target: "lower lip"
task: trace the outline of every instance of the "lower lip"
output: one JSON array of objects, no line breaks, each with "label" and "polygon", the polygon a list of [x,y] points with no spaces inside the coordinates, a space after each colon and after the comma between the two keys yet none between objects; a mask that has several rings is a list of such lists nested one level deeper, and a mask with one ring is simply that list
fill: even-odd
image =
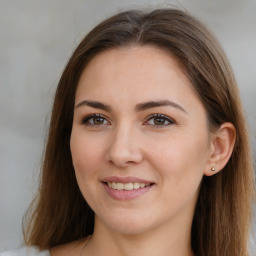
[{"label": "lower lip", "polygon": [[150,185],[143,188],[136,189],[132,190],[117,190],[109,187],[106,183],[102,183],[107,193],[113,198],[119,200],[127,200],[136,198],[148,192],[154,185]]}]

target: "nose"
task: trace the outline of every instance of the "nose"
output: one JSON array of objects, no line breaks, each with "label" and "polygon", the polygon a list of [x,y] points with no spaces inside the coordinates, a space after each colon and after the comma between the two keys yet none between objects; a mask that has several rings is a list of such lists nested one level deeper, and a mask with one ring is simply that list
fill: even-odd
[{"label": "nose", "polygon": [[138,134],[137,135],[135,129],[124,127],[120,127],[112,131],[112,135],[110,138],[110,142],[106,152],[106,158],[108,162],[114,165],[119,168],[124,168],[128,166],[137,164],[143,161],[143,154],[141,149],[139,145],[140,144],[140,140]]}]

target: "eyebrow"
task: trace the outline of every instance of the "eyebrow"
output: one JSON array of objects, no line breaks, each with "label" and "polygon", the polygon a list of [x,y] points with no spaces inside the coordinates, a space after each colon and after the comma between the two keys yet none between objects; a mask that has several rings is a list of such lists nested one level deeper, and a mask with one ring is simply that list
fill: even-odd
[{"label": "eyebrow", "polygon": [[[161,100],[159,101],[150,101],[137,104],[135,107],[136,112],[144,111],[148,109],[153,108],[164,106],[170,106],[178,109],[184,112],[184,113],[188,113],[187,112],[183,107],[176,103],[172,101],[168,100]],[[112,110],[111,106],[101,102],[88,100],[83,100],[74,107],[77,108],[83,106],[87,106],[98,109],[104,110],[108,112],[112,112]]]},{"label": "eyebrow", "polygon": [[93,108],[105,110],[105,111],[110,112],[112,111],[111,107],[109,105],[96,101],[84,100],[82,101],[75,106],[75,108],[77,108],[83,106],[88,106]]},{"label": "eyebrow", "polygon": [[152,108],[164,106],[170,106],[178,109],[184,112],[184,113],[188,113],[187,112],[183,107],[176,103],[172,101],[168,100],[162,100],[158,101],[151,101],[143,103],[137,104],[135,108],[137,112],[138,111],[143,111]]}]

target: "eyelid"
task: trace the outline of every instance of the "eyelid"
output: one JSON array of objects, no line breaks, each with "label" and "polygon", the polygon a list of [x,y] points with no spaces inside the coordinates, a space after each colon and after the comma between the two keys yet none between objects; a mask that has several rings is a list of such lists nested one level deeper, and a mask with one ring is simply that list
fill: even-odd
[{"label": "eyelid", "polygon": [[[146,122],[144,124],[152,126],[159,128],[165,127],[173,124],[176,124],[176,121],[172,118],[171,118],[168,116],[163,114],[157,113],[156,114],[152,114],[147,117]],[[154,118],[160,118],[164,119],[170,123],[166,124],[160,125],[156,125],[146,124],[148,121]]]},{"label": "eyelid", "polygon": [[[156,114],[149,114],[151,115],[147,116],[146,121],[142,124],[144,125],[148,125],[153,127],[160,128],[168,126],[174,124],[176,124],[176,121],[172,118],[166,115],[158,113],[154,113]],[[96,126],[94,127],[100,126],[109,125],[110,123],[107,118],[103,115],[98,113],[96,114],[97,113],[93,114],[90,114],[82,118],[81,123],[83,125],[92,126]],[[90,124],[89,121],[91,119],[96,117],[96,118],[98,117],[103,119],[109,124]],[[163,119],[169,123],[167,124],[150,124],[147,122],[154,118],[159,118]]]},{"label": "eyelid", "polygon": [[101,124],[99,125],[95,124],[91,124],[87,122],[92,118],[99,117],[105,120],[109,123],[110,123],[106,117],[104,115],[100,114],[91,114],[89,115],[88,115],[82,118],[81,123],[81,124],[91,126],[102,126],[106,124]]}]

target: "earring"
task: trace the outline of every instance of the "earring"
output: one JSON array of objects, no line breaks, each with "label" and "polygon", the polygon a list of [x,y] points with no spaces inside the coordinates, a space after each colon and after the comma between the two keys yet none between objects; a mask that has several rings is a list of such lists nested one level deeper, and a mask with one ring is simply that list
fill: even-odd
[{"label": "earring", "polygon": [[211,171],[215,172],[213,171],[216,171],[214,167],[213,168],[212,166]]}]

